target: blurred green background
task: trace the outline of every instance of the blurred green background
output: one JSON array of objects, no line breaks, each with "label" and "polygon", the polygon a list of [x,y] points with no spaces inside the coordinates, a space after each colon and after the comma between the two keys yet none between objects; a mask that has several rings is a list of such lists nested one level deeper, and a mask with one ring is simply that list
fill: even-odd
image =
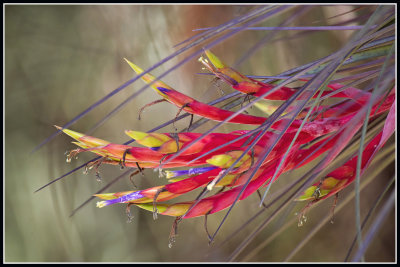
[{"label": "blurred green background", "polygon": [[[63,125],[92,104],[134,76],[123,58],[127,58],[145,69],[177,50],[173,46],[194,35],[193,29],[218,25],[254,9],[255,6],[133,5],[5,5],[5,91],[5,113],[4,262],[66,262],[223,261],[252,229],[248,227],[225,247],[208,246],[202,218],[186,219],[179,225],[177,241],[172,249],[168,248],[168,237],[174,218],[163,216],[154,221],[151,213],[133,208],[134,220],[126,224],[125,205],[118,205],[97,209],[94,200],[70,218],[72,211],[108,182],[125,171],[113,166],[100,166],[100,172],[103,182],[97,182],[93,171],[86,175],[79,171],[36,193],[34,191],[51,180],[92,158],[89,153],[80,154],[78,159],[66,164],[64,152],[74,148],[70,138],[60,135],[32,154],[35,147],[56,131],[52,125]],[[330,54],[340,48],[353,32],[329,32],[325,31],[266,45],[237,68],[245,74],[272,75]],[[144,105],[160,97],[148,89],[90,135],[121,144],[129,139],[124,134],[125,129],[147,131],[175,116],[177,108],[165,103],[150,107],[142,115],[142,121],[137,119],[138,110]],[[342,261],[355,233],[353,203],[336,215],[335,224],[327,224],[293,260],[298,261]],[[162,80],[179,91],[205,102],[218,98],[220,94],[209,76],[196,75],[202,66],[194,59]],[[322,217],[329,216],[330,200],[310,212],[307,224],[301,228],[294,224],[251,261],[281,261]],[[230,65],[267,33],[259,31],[245,31],[216,46],[213,51]],[[116,106],[143,86],[139,80],[88,114],[69,128],[80,132],[87,131]],[[380,230],[378,239],[370,246],[368,261],[394,261],[394,214],[390,214],[388,227]],[[237,205],[217,236],[216,243],[220,242],[258,210],[258,196],[252,196]],[[324,25],[335,21],[325,19],[355,8],[351,6],[327,6],[313,8],[297,20],[294,26]],[[145,177],[135,176],[135,183],[142,188],[166,183],[155,173],[146,169]],[[132,186],[127,176],[105,191],[112,192],[131,190]],[[153,74],[160,74],[189,54],[184,53],[158,68]],[[209,231],[214,232],[225,212],[208,217]],[[284,12],[261,26],[275,26],[291,13]],[[259,243],[276,230],[276,223],[263,232],[254,243]],[[367,189],[373,195],[384,187],[385,183],[372,183]],[[375,198],[365,197],[362,215],[368,211],[368,206]],[[188,118],[176,123],[179,128],[187,126]],[[172,132],[174,127],[168,126],[159,132]],[[196,131],[209,128],[214,122],[210,122]],[[227,86],[220,84],[226,92],[232,92]],[[346,18],[350,19],[356,13],[349,13]],[[221,131],[232,130],[227,125]],[[282,37],[291,34],[283,31]],[[304,203],[295,209],[299,211]]]}]

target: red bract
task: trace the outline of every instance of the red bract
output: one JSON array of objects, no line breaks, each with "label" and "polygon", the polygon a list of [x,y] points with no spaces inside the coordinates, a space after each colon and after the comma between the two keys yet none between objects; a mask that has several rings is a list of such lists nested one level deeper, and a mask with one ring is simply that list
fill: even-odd
[{"label": "red bract", "polygon": [[[319,182],[314,184],[310,187],[297,199],[299,200],[311,200],[315,202],[319,201],[335,194],[347,186],[355,180],[358,156],[354,156],[342,166],[329,173],[326,177]],[[373,157],[386,142],[388,138],[392,135],[395,129],[395,103],[393,103],[383,129],[372,139],[364,149],[362,155],[361,172],[365,171]]]},{"label": "red bract", "polygon": [[[287,100],[298,90],[283,86],[276,91],[272,91],[275,86],[271,84],[264,83],[247,77],[241,74],[235,70],[227,66],[209,50],[206,50],[205,53],[210,60],[212,64],[209,64],[208,60],[201,57],[199,61],[218,77],[232,86],[232,88],[246,94],[250,94],[256,96],[261,96],[270,91],[271,93],[264,97],[264,99],[273,100]],[[339,90],[345,86],[335,83],[337,84],[329,84],[327,87],[333,91],[327,91],[322,93],[322,96],[332,95],[332,97],[345,98],[352,98],[357,102],[363,104],[368,100],[370,94],[358,89],[350,87],[341,92],[334,92]]]}]

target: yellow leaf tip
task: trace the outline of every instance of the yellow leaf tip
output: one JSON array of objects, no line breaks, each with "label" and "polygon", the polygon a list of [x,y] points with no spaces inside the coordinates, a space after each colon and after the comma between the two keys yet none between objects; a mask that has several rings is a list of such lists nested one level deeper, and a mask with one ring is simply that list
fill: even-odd
[{"label": "yellow leaf tip", "polygon": [[205,50],[205,53],[213,65],[218,69],[225,68],[225,64],[215,55],[209,50]]},{"label": "yellow leaf tip", "polygon": [[134,71],[138,74],[142,73],[143,71],[142,69],[127,59],[125,57],[124,59]]},{"label": "yellow leaf tip", "polygon": [[130,130],[126,130],[125,133],[132,138],[136,140],[140,140],[145,138],[149,136],[149,134],[144,132]]}]

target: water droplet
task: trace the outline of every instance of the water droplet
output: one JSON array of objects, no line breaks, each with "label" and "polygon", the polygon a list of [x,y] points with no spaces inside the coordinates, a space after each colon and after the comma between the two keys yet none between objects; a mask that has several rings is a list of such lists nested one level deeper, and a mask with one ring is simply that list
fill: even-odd
[{"label": "water droplet", "polygon": [[163,177],[163,173],[161,168],[156,168],[152,170],[155,172],[159,171],[158,172],[159,174],[159,178]]},{"label": "water droplet", "polygon": [[153,220],[156,220],[158,218],[157,211],[156,209],[153,213]]},{"label": "water droplet", "polygon": [[102,179],[99,173],[97,171],[95,175],[96,175],[96,181],[98,182],[102,182]]},{"label": "water droplet", "polygon": [[175,244],[176,239],[175,241],[175,237],[171,237],[170,236],[169,241],[168,247],[171,248],[172,248],[173,244],[174,242]]},{"label": "water droplet", "polygon": [[133,219],[133,216],[131,214],[127,214],[128,218],[126,222],[129,223],[131,223]]}]

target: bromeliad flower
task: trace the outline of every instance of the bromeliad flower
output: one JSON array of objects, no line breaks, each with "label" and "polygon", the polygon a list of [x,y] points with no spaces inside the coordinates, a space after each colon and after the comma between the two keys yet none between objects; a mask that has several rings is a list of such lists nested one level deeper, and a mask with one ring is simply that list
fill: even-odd
[{"label": "bromeliad flower", "polygon": [[[191,114],[212,120],[243,124],[260,125],[253,130],[244,130],[227,133],[210,133],[205,135],[192,132],[170,133],[151,133],[129,130],[124,132],[143,147],[116,144],[66,129],[61,130],[76,140],[75,144],[81,148],[71,151],[69,158],[86,150],[103,157],[101,163],[137,168],[162,168],[169,182],[165,185],[132,191],[96,194],[102,201],[96,202],[99,208],[119,203],[126,203],[128,212],[131,205],[152,211],[154,216],[158,214],[178,217],[179,220],[215,213],[232,206],[239,200],[243,200],[259,189],[268,186],[279,178],[281,174],[302,167],[328,151],[328,155],[322,167],[330,164],[362,126],[364,116],[373,120],[390,110],[383,129],[366,146],[362,155],[362,172],[367,167],[371,159],[382,146],[394,131],[394,88],[383,98],[376,98],[372,93],[337,83],[331,83],[327,85],[328,90],[312,95],[310,99],[333,98],[342,100],[333,104],[306,107],[292,119],[289,115],[297,110],[294,106],[288,106],[287,111],[270,123],[270,130],[265,126],[269,118],[233,112],[205,104],[181,93],[154,77],[149,73],[142,75],[142,80],[147,83],[165,100],[178,107],[179,111],[185,111]],[[232,88],[245,94],[270,100],[290,101],[297,94],[297,101],[303,100],[306,95],[298,94],[298,89],[264,83],[250,78],[227,66],[210,51],[206,49],[205,54],[208,58],[201,57],[199,61],[216,76],[229,84]],[[337,193],[354,181],[356,174],[357,155],[308,188],[296,199],[312,201],[308,206]],[[198,199],[168,204],[164,202],[199,188],[203,188],[203,192]],[[140,67],[125,59],[137,74],[144,73]],[[224,191],[220,191],[206,198],[205,193],[212,191],[214,187],[221,187]],[[189,169],[177,170],[170,170],[177,167]],[[370,104],[369,115],[365,115]]]},{"label": "bromeliad flower", "polygon": [[[71,211],[70,216],[97,220],[84,211],[90,209],[100,216],[123,210],[122,216],[100,220],[94,232],[105,233],[102,229],[112,229],[110,236],[119,236],[122,230],[131,239],[118,245],[129,250],[117,249],[123,254],[96,253],[123,259],[199,260],[240,261],[290,261],[296,254],[296,261],[341,260],[347,258],[341,253],[348,249],[348,258],[352,255],[349,237],[353,236],[357,256],[368,250],[365,261],[390,260],[396,255],[388,246],[366,250],[371,243],[392,240],[395,191],[395,161],[396,73],[395,42],[396,16],[392,5],[333,6],[261,5],[255,6],[214,8],[210,6],[173,8],[177,16],[167,24],[174,28],[176,23],[189,22],[185,27],[164,33],[151,34],[161,15],[157,7],[133,9],[129,11],[156,15],[129,28],[131,32],[119,31],[124,37],[108,38],[114,43],[99,49],[111,60],[109,48],[127,54],[117,59],[121,67],[116,76],[103,68],[109,64],[97,64],[96,75],[91,75],[92,85],[67,82],[53,88],[54,93],[65,87],[80,88],[78,94],[69,91],[81,103],[70,103],[71,97],[45,101],[47,108],[66,111],[52,123],[60,126],[47,128],[54,133],[34,148],[32,153],[59,135],[72,141],[66,156],[68,170],[39,188],[36,192],[55,182],[88,174],[102,183],[87,185],[85,180],[72,181],[57,190],[50,196],[69,206],[71,194],[63,194],[58,190],[72,185],[75,198],[86,200]],[[144,241],[151,236],[159,236],[166,223],[174,221],[170,238],[172,244],[180,221],[185,223],[193,240],[200,240],[199,244],[177,247],[181,253],[169,256],[162,248],[156,257],[132,253],[127,257],[121,255],[139,247],[142,251],[155,246]],[[209,28],[195,29],[187,40],[168,48],[168,44],[184,38],[193,20],[191,14],[201,14],[203,23],[214,24],[207,15],[223,12],[218,21],[223,23]],[[22,58],[14,64],[22,73],[11,78],[28,76],[32,89],[42,86],[41,80],[29,79],[43,76],[32,68],[38,62]],[[141,224],[151,227],[152,218],[159,218],[151,231],[141,231],[140,236],[135,235],[137,221],[129,227],[109,227],[138,213]],[[99,60],[86,60],[87,66],[71,60],[68,69],[84,79],[80,71]],[[197,232],[203,225],[213,246],[203,246]],[[271,250],[269,245],[278,238],[288,242],[283,249]],[[17,143],[29,149],[31,142],[18,142],[21,132],[14,137],[12,153]],[[62,171],[53,159],[47,164],[53,174]],[[51,79],[71,76],[45,71]],[[341,219],[333,225],[324,225],[335,215]],[[306,229],[295,229],[305,223],[305,215],[309,216]],[[39,120],[47,121],[57,113],[52,112]],[[99,244],[99,248],[108,249],[113,242]],[[113,76],[118,84],[115,88],[102,88],[113,83]],[[43,162],[44,157],[36,157],[28,163]],[[132,35],[128,47],[120,42]],[[119,24],[132,25],[130,20],[118,20]],[[82,196],[84,182],[90,193]],[[19,167],[21,160],[7,162]],[[78,104],[90,103],[81,111]],[[167,241],[162,237],[149,242]],[[61,84],[54,79],[49,85]],[[83,231],[91,237],[93,232]],[[82,121],[90,113],[90,119]],[[163,102],[157,109],[154,105]]]}]

